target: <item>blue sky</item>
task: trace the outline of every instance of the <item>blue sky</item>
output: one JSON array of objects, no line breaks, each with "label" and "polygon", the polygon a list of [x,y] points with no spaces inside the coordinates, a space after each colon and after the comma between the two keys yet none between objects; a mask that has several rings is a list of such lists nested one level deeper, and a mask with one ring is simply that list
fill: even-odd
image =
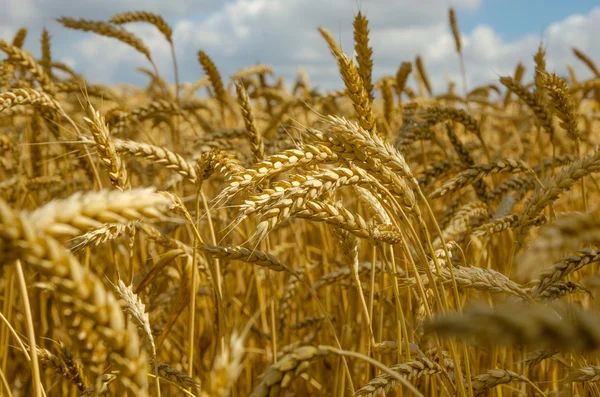
[{"label": "blue sky", "polygon": [[600,6],[600,1],[596,0],[482,0],[481,5],[475,10],[460,10],[458,16],[462,29],[467,32],[471,32],[474,27],[481,24],[486,24],[495,28],[505,39],[512,40],[528,34],[539,34],[545,31],[549,24],[553,23],[573,14],[587,14],[594,7]]},{"label": "blue sky", "polygon": [[[464,53],[470,87],[497,81],[499,75],[512,73],[517,62],[522,61],[530,73],[532,69],[532,57],[542,39],[547,50],[548,67],[559,73],[566,73],[566,64],[572,64],[582,80],[591,77],[590,72],[572,54],[572,47],[577,46],[600,65],[600,1],[594,0],[299,0],[131,0],[7,0],[1,0],[5,6],[0,16],[0,37],[9,41],[21,25],[31,28],[24,48],[39,55],[39,37],[42,25],[52,33],[53,58],[66,62],[93,82],[112,84],[118,83],[145,84],[148,79],[135,70],[140,66],[148,67],[146,60],[121,43],[89,33],[67,30],[54,20],[61,16],[106,20],[115,13],[141,9],[163,15],[172,25],[182,80],[194,82],[203,76],[195,54],[201,49],[213,59],[225,79],[239,69],[261,62],[269,64],[278,76],[283,76],[287,82],[293,82],[300,66],[307,72],[313,84],[326,88],[339,88],[341,84],[336,65],[317,30],[320,25],[328,28],[341,42],[347,52],[352,53],[352,19],[359,8],[370,18],[371,44],[374,50],[374,78],[394,74],[401,62],[414,60],[417,55],[421,55],[437,90],[444,90],[448,80],[460,81],[459,65],[448,23],[447,9],[450,4],[456,9],[463,39]],[[169,47],[154,27],[141,24],[132,24],[125,27],[143,39],[150,49],[163,77],[171,79],[172,73]]]}]

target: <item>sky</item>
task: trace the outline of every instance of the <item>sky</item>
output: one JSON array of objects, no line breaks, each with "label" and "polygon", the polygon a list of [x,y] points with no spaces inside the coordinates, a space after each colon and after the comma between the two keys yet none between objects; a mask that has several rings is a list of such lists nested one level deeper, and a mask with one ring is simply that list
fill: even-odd
[{"label": "sky", "polygon": [[[237,70],[259,63],[269,64],[278,76],[283,76],[289,84],[296,78],[300,66],[307,72],[313,85],[326,89],[337,89],[343,85],[335,62],[316,28],[327,27],[341,43],[346,53],[353,53],[352,20],[358,9],[368,16],[371,33],[370,42],[374,52],[374,78],[395,73],[401,62],[414,60],[417,55],[421,55],[436,91],[443,92],[449,79],[461,84],[459,64],[448,22],[447,9],[455,7],[463,41],[465,62],[469,87],[496,82],[500,76],[511,74],[520,60],[531,74],[533,68],[533,56],[542,41],[547,53],[547,69],[565,75],[567,64],[573,65],[580,79],[593,77],[584,65],[573,56],[572,47],[576,46],[600,65],[600,0],[256,0],[145,0],[78,0],[0,0],[0,38],[10,42],[15,32],[24,25],[30,30],[24,47],[39,58],[39,37],[43,26],[50,31],[53,58],[67,63],[93,83],[145,85],[148,79],[135,69],[149,66],[146,59],[118,41],[93,34],[66,29],[54,19],[63,16],[101,20],[123,11],[143,10],[160,14],[173,26],[175,47],[182,81],[196,81],[204,75],[196,57],[198,50],[203,50],[213,59],[225,80]],[[169,46],[157,30],[146,24],[129,24],[125,27],[145,41],[163,77],[171,81],[173,73]]]}]

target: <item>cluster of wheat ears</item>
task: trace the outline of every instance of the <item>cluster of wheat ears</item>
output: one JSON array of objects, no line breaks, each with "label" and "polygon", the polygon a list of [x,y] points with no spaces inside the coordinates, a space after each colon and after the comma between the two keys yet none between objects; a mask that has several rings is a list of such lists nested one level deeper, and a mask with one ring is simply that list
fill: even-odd
[{"label": "cluster of wheat ears", "polygon": [[[105,22],[60,17],[62,26],[118,39],[146,57],[151,68],[139,70],[150,78],[146,88],[110,87],[93,84],[64,64],[52,59],[49,33],[42,31],[40,59],[22,49],[28,30],[20,29],[11,43],[0,40],[0,191],[0,396],[195,396],[199,397],[356,396],[600,396],[600,311],[593,294],[599,289],[600,189],[594,175],[600,163],[600,71],[589,57],[574,48],[574,54],[596,77],[579,82],[572,67],[564,78],[547,71],[543,43],[531,61],[534,80],[524,81],[525,64],[493,84],[459,92],[451,82],[443,95],[433,92],[422,58],[400,64],[397,73],[373,81],[368,21],[360,11],[354,19],[354,60],[325,28],[318,28],[339,68],[345,89],[322,94],[311,87],[307,75],[301,71],[291,90],[265,65],[250,66],[225,81],[207,53],[196,54],[205,76],[193,83],[179,83],[174,49],[172,53],[175,85],[165,83],[143,41],[121,26],[134,22],[154,24],[173,48],[172,29],[158,14],[128,11]],[[463,50],[453,9],[448,16],[464,78]]]}]

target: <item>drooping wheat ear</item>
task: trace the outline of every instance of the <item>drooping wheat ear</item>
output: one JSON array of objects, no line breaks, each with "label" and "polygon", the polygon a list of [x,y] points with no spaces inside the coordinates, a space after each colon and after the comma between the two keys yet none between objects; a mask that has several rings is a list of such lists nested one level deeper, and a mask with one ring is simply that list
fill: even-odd
[{"label": "drooping wheat ear", "polygon": [[30,105],[50,108],[51,109],[57,110],[62,113],[62,108],[58,102],[45,92],[29,88],[17,88],[0,94],[0,112],[17,105]]},{"label": "drooping wheat ear", "polygon": [[256,201],[247,201],[243,206],[237,221],[243,220],[250,214],[258,212],[261,216],[256,227],[255,233],[251,239],[255,242],[261,241],[276,226],[287,219],[300,209],[305,202],[316,199],[328,192],[333,192],[343,186],[351,186],[368,180],[368,175],[362,170],[356,167],[348,168],[341,167],[316,173],[307,177],[294,175],[292,183],[287,187],[277,191],[273,191],[266,197],[259,196]]},{"label": "drooping wheat ear", "polygon": [[530,174],[534,174],[533,170],[523,161],[509,158],[492,161],[486,164],[481,164],[475,165],[461,172],[454,177],[444,183],[430,194],[430,198],[438,198],[461,189],[488,175],[496,174],[502,172],[512,172],[510,173],[524,172]]},{"label": "drooping wheat ear", "polygon": [[223,150],[211,150],[211,151],[203,153],[197,162],[196,168],[197,178],[197,183],[200,183],[209,178],[215,171],[227,176],[239,174],[243,174],[246,170],[240,163],[234,154],[228,152]]},{"label": "drooping wheat ear", "polygon": [[528,353],[526,359],[524,363],[529,366],[533,366],[538,364],[542,361],[548,358],[554,357],[558,352],[558,350],[552,349],[539,349]]},{"label": "drooping wheat ear", "polygon": [[353,23],[354,29],[354,36],[356,56],[358,67],[358,73],[362,80],[365,89],[371,102],[374,100],[373,91],[372,75],[373,63],[372,57],[373,55],[373,51],[371,47],[369,47],[369,31],[367,18],[359,11],[356,16]]},{"label": "drooping wheat ear", "polygon": [[246,133],[245,128],[228,128],[215,130],[212,127],[209,133],[207,130],[207,135],[196,138],[195,145],[199,147],[201,150],[206,151],[210,150],[212,148],[221,148],[227,144],[223,141],[232,141],[238,139],[243,139]]},{"label": "drooping wheat ear", "polygon": [[443,160],[433,162],[426,168],[420,172],[420,176],[417,179],[418,183],[421,188],[425,188],[431,185],[440,178],[445,176],[451,172],[461,168],[463,162]]},{"label": "drooping wheat ear", "polygon": [[97,246],[104,243],[118,238],[131,230],[132,225],[117,223],[110,223],[112,224],[107,224],[102,227],[86,233],[76,238],[77,243],[70,247],[71,251],[79,251],[89,246]]},{"label": "drooping wheat ear", "polygon": [[267,74],[272,75],[273,71],[269,65],[263,64],[258,64],[240,69],[230,76],[232,80],[237,81],[242,80],[254,75],[261,74]]},{"label": "drooping wheat ear", "polygon": [[102,36],[114,38],[132,47],[142,54],[151,62],[152,62],[150,51],[143,42],[143,41],[132,33],[107,22],[82,19],[77,19],[66,17],[57,18],[57,21],[67,28],[84,31],[93,32]]},{"label": "drooping wheat ear", "polygon": [[[311,134],[315,137],[322,143],[327,145],[338,154],[341,160],[350,167],[354,167],[359,166],[358,172],[362,174],[363,182],[369,182],[370,178],[374,178],[393,194],[400,199],[401,204],[411,211],[417,210],[415,197],[412,187],[417,183],[416,179],[403,177],[398,170],[402,169],[401,163],[397,162],[392,153],[378,152],[379,156],[372,156],[363,150],[359,150],[357,144],[362,144],[369,145],[371,148],[378,147],[392,146],[387,143],[383,146],[378,145],[376,142],[362,139],[359,135],[347,138],[329,133],[327,136],[319,131],[311,130]],[[368,170],[367,174],[362,170]],[[343,128],[335,131],[342,131]],[[347,122],[344,118],[342,122]],[[364,129],[362,133],[367,133]],[[379,137],[377,134],[372,136]],[[347,131],[352,133],[352,130]],[[363,146],[362,149],[367,148]],[[383,158],[386,160],[379,160]],[[405,168],[410,171],[408,167]]]},{"label": "drooping wheat ear", "polygon": [[303,208],[292,214],[293,217],[307,219],[316,222],[324,222],[337,227],[346,231],[357,237],[395,244],[402,240],[401,236],[398,232],[382,233],[377,226],[370,226],[360,215],[352,213],[343,207],[343,203],[337,202],[331,203],[324,201],[315,200],[306,202]]},{"label": "drooping wheat ear", "polygon": [[329,354],[329,352],[313,346],[303,346],[284,356],[278,361],[267,369],[261,376],[261,380],[257,387],[252,392],[249,397],[278,397],[291,385],[295,378],[307,371],[311,361]]},{"label": "drooping wheat ear", "polygon": [[[356,160],[368,164],[368,169],[377,172],[378,168],[368,156],[372,156],[412,185],[418,183],[414,177],[411,170],[402,153],[398,150],[388,141],[375,134],[371,134],[359,125],[349,121],[341,117],[330,115],[327,120],[330,126],[327,137],[330,139],[323,139],[323,135],[314,130],[309,131],[322,140],[334,145],[340,141],[342,147],[334,146],[336,151],[349,160]],[[349,156],[349,151],[353,152],[353,156]]]},{"label": "drooping wheat ear", "polygon": [[467,97],[476,100],[478,96],[479,97],[485,97],[487,98],[490,94],[492,92],[499,94],[501,93],[498,87],[494,84],[486,84],[488,85],[484,85],[473,88],[472,90],[467,93]]},{"label": "drooping wheat ear", "polygon": [[55,84],[56,90],[59,94],[60,92],[67,93],[80,93],[84,92],[87,96],[100,98],[106,100],[118,101],[118,96],[108,88],[102,85],[96,84],[89,84],[89,85],[77,80],[69,80],[65,81],[60,81]]},{"label": "drooping wheat ear", "polygon": [[415,64],[420,77],[427,91],[430,96],[432,95],[432,89],[430,81],[422,60],[421,56],[419,55],[418,54],[415,60]]},{"label": "drooping wheat ear", "polygon": [[475,267],[454,267],[451,272],[447,267],[443,267],[440,274],[433,268],[434,275],[439,278],[442,284],[448,286],[453,286],[452,275],[459,289],[473,289],[485,291],[492,293],[505,293],[510,295],[514,295],[526,300],[530,299],[526,290],[503,274],[495,270]]},{"label": "drooping wheat ear", "polygon": [[210,374],[210,382],[207,388],[208,395],[218,397],[226,397],[230,396],[231,389],[242,371],[242,359],[244,354],[243,337],[239,336],[237,332],[233,332],[230,338],[229,344],[224,347],[217,356]]},{"label": "drooping wheat ear", "polygon": [[[487,222],[490,216],[489,209],[486,204],[478,201],[474,201],[459,208],[455,208],[447,224],[442,232],[442,236],[445,241],[455,241],[462,243],[467,237],[469,229],[479,225],[483,222]],[[441,246],[442,240],[439,235],[433,242],[434,248]]]},{"label": "drooping wheat ear", "polygon": [[[442,373],[444,369],[438,364],[423,355],[404,362],[390,366],[390,369],[411,380],[415,380],[423,376],[427,376]],[[395,388],[397,381],[387,373],[383,373],[372,379],[364,386],[355,392],[355,396],[375,397],[385,395]]]},{"label": "drooping wheat ear", "polygon": [[286,267],[272,254],[258,250],[249,249],[238,245],[222,246],[200,245],[199,249],[206,254],[214,256],[218,258],[232,260],[238,260],[247,263],[267,268],[274,271],[284,271]]},{"label": "drooping wheat ear", "polygon": [[447,314],[438,316],[425,325],[426,333],[435,332],[440,338],[454,337],[460,339],[474,339],[482,343],[488,343],[492,340],[495,345],[524,346],[534,349],[542,348],[581,352],[594,350],[600,347],[600,319],[594,314],[565,304],[548,306],[539,304],[507,304],[492,308],[480,304],[473,305],[460,314]]},{"label": "drooping wheat ear", "polygon": [[600,77],[600,71],[597,67],[593,60],[583,53],[583,52],[576,48],[573,48],[573,52],[576,57],[581,61],[598,77]]},{"label": "drooping wheat ear", "polygon": [[263,181],[267,181],[283,173],[296,168],[305,169],[310,166],[322,163],[332,163],[338,161],[338,156],[330,149],[326,146],[321,144],[305,144],[296,149],[289,149],[283,152],[269,156],[261,162],[254,164],[252,169],[244,169],[242,173],[232,175],[229,181],[230,185],[221,191],[215,200],[218,202],[222,200],[228,201],[234,196],[243,190],[255,187]]},{"label": "drooping wheat ear", "polygon": [[170,114],[182,114],[182,110],[177,104],[163,99],[159,99],[151,102],[147,104],[139,106],[132,110],[130,114],[131,120],[139,122],[148,119],[156,115],[161,113]]},{"label": "drooping wheat ear", "polygon": [[205,52],[200,50],[198,53],[198,60],[209,79],[212,87],[214,91],[216,97],[219,102],[221,107],[221,111],[224,112],[224,110],[227,105],[227,97],[225,89],[222,81],[221,76],[217,68],[209,56]]},{"label": "drooping wheat ear", "polygon": [[545,184],[544,188],[535,192],[526,203],[521,216],[519,219],[517,235],[521,241],[531,226],[531,222],[540,215],[545,208],[559,198],[560,194],[571,189],[573,185],[582,178],[592,173],[600,171],[600,150],[596,150],[595,152],[587,156],[572,162]]},{"label": "drooping wheat ear", "polygon": [[174,384],[184,388],[190,387],[195,388],[199,388],[201,384],[186,374],[180,371],[168,364],[163,362],[158,362],[152,361],[151,368],[153,372],[157,372],[161,379],[164,379]]},{"label": "drooping wheat ear", "polygon": [[321,27],[319,30],[327,42],[329,46],[330,51],[337,61],[340,73],[346,87],[346,91],[352,102],[358,117],[359,123],[362,128],[368,131],[372,131],[375,126],[369,95],[365,88],[365,85],[358,71],[353,62],[341,49],[333,38],[330,32],[326,29]]},{"label": "drooping wheat ear", "polygon": [[449,20],[454,40],[457,53],[462,54],[462,45],[460,31],[458,25],[456,16],[454,8],[451,7],[449,10]]},{"label": "drooping wheat ear", "polygon": [[362,205],[366,208],[375,219],[376,222],[382,225],[391,225],[392,223],[391,217],[382,204],[382,198],[378,195],[370,190],[359,186],[353,186],[354,191],[357,193],[357,198]]},{"label": "drooping wheat ear", "polygon": [[537,284],[532,287],[531,294],[534,297],[540,294],[546,289],[572,273],[592,263],[600,261],[600,251],[589,248],[585,248],[578,251],[577,253],[565,256],[559,261],[539,274],[536,278]]},{"label": "drooping wheat ear", "polygon": [[552,121],[552,116],[551,112],[548,108],[548,106],[541,102],[539,97],[529,91],[514,79],[510,77],[501,77],[500,82],[510,91],[519,97],[533,112],[541,126],[553,137],[554,135],[554,129]]},{"label": "drooping wheat ear", "polygon": [[262,137],[255,124],[252,109],[248,95],[244,86],[240,81],[235,83],[238,101],[246,129],[246,134],[251,146],[254,162],[257,163],[263,160],[264,156],[264,145]]},{"label": "drooping wheat ear", "polygon": [[549,286],[542,292],[538,296],[540,300],[544,300],[548,302],[552,301],[571,294],[580,293],[586,293],[593,297],[589,289],[585,286],[579,283],[571,281],[560,281]]},{"label": "drooping wheat ear", "polygon": [[50,36],[47,30],[43,27],[41,38],[41,65],[45,73],[52,79],[52,64],[51,51]]},{"label": "drooping wheat ear", "polygon": [[252,98],[263,98],[269,102],[274,101],[281,103],[283,103],[290,100],[290,96],[279,88],[265,87],[260,86],[256,88],[252,94]]},{"label": "drooping wheat ear", "polygon": [[578,128],[578,114],[576,106],[564,80],[553,73],[551,74],[545,74],[540,77],[548,94],[552,101],[553,108],[556,114],[561,121],[560,125],[571,139],[575,140],[579,139],[581,133]]},{"label": "drooping wheat ear", "polygon": [[144,143],[127,140],[113,139],[114,145],[117,152],[147,159],[155,163],[177,172],[194,184],[197,180],[197,175],[195,166],[187,161],[180,155],[165,148]]},{"label": "drooping wheat ear", "polygon": [[154,25],[164,36],[169,43],[172,43],[172,30],[168,23],[159,15],[153,13],[142,11],[132,11],[130,12],[125,12],[114,15],[110,18],[109,22],[118,25],[135,22],[146,22]]},{"label": "drooping wheat ear", "polygon": [[401,96],[406,86],[407,81],[409,76],[412,71],[412,64],[409,62],[402,62],[398,69],[396,75],[396,79],[395,90],[398,97],[399,101],[401,101]]},{"label": "drooping wheat ear", "polygon": [[474,396],[481,396],[492,388],[502,384],[507,384],[513,381],[530,382],[528,378],[513,371],[502,369],[493,369],[485,371],[487,373],[474,376],[471,381]]},{"label": "drooping wheat ear", "polygon": [[158,99],[147,104],[138,106],[130,111],[125,111],[122,107],[118,107],[111,110],[107,116],[110,126],[114,128],[118,128],[119,131],[123,129],[131,122],[141,122],[148,119],[159,116],[174,115],[181,115],[189,122],[185,114],[183,114],[182,109],[174,102],[162,99]]},{"label": "drooping wheat ear", "polygon": [[61,345],[61,354],[55,355],[48,350],[43,348],[37,347],[37,354],[40,365],[44,368],[48,368],[58,375],[61,376],[76,386],[79,391],[83,391],[87,388],[89,384],[87,379],[80,364],[76,361],[73,358],[64,345]]},{"label": "drooping wheat ear", "polygon": [[[519,214],[511,214],[501,218],[495,219],[489,223],[484,224],[475,228],[471,231],[471,235],[475,237],[482,237],[489,236],[493,234],[498,233],[513,228],[518,224],[519,218]],[[534,225],[537,226],[541,225],[547,222],[547,218],[543,215],[540,215],[535,221]]]},{"label": "drooping wheat ear", "polygon": [[480,126],[476,119],[464,110],[460,109],[445,107],[435,106],[433,107],[426,108],[418,112],[423,114],[428,124],[432,126],[440,122],[443,122],[447,120],[452,120],[460,123],[464,125],[465,129],[475,134],[480,138],[481,136]]},{"label": "drooping wheat ear", "polygon": [[45,73],[43,69],[30,54],[23,50],[0,39],[0,50],[4,52],[8,55],[10,61],[30,72],[35,79],[39,84],[42,90],[51,94],[54,92],[54,85],[50,77]]},{"label": "drooping wheat ear", "polygon": [[87,124],[94,139],[99,156],[102,162],[109,172],[110,179],[114,186],[121,190],[127,189],[129,185],[127,170],[117,151],[114,143],[110,135],[110,132],[103,116],[89,103],[87,115],[84,120]]},{"label": "drooping wheat ear", "polygon": [[146,22],[155,26],[163,35],[170,45],[171,49],[171,55],[173,63],[174,73],[175,77],[176,95],[177,101],[179,98],[179,76],[177,63],[174,46],[172,38],[172,30],[168,23],[159,15],[150,12],[140,11],[134,11],[130,12],[124,12],[113,16],[110,20],[111,23],[118,25],[135,22]]}]

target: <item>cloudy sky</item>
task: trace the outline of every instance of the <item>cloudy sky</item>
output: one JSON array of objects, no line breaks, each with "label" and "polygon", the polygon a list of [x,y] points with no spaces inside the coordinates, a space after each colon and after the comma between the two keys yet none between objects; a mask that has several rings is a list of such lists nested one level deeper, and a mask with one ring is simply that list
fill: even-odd
[{"label": "cloudy sky", "polygon": [[[67,30],[54,20],[61,16],[106,20],[115,13],[140,9],[161,14],[172,25],[182,81],[195,81],[204,75],[195,55],[202,48],[215,62],[224,77],[258,62],[270,64],[274,71],[288,80],[294,79],[300,65],[307,71],[313,84],[325,88],[336,88],[341,86],[335,63],[317,30],[320,25],[326,27],[340,40],[346,52],[352,53],[352,19],[359,8],[370,19],[371,43],[374,50],[375,77],[395,72],[401,61],[413,60],[417,54],[421,55],[437,90],[444,90],[448,78],[459,81],[459,65],[447,19],[448,6],[455,7],[462,34],[469,85],[497,81],[498,76],[511,73],[519,59],[532,71],[532,57],[542,39],[547,50],[548,68],[559,73],[566,73],[566,64],[573,64],[581,79],[591,77],[590,73],[572,54],[571,50],[574,45],[600,64],[600,4],[596,0],[270,0],[145,0],[0,0],[0,37],[10,41],[17,29],[26,25],[30,30],[24,47],[38,56],[41,27],[46,27],[52,35],[53,58],[66,62],[93,82],[145,84],[146,79],[135,69],[140,66],[149,67],[145,58],[117,41],[86,33]],[[172,78],[169,48],[160,34],[149,25],[131,24],[126,27],[141,37],[150,48],[163,77]]]}]

